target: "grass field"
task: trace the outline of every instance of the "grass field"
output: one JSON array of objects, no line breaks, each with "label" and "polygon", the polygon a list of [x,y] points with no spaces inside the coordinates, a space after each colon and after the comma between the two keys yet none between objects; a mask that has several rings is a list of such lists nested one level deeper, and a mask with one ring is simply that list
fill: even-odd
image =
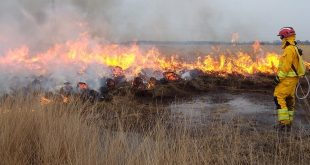
[{"label": "grass field", "polygon": [[[307,164],[310,160],[310,136],[304,128],[285,133],[272,130],[263,130],[250,121],[241,121],[237,116],[228,121],[214,119],[209,126],[203,128],[187,127],[188,122],[166,124],[165,113],[160,106],[139,107],[134,101],[118,98],[112,103],[94,104],[83,104],[78,101],[74,101],[69,104],[54,104],[43,106],[39,104],[37,97],[27,97],[16,96],[1,101],[0,112],[0,164]],[[143,115],[145,112],[153,115],[148,119]],[[239,124],[243,122],[246,126]]]},{"label": "grass field", "polygon": [[[310,139],[309,130],[301,127],[290,132],[278,132],[273,129],[262,128],[251,120],[245,120],[235,116],[228,120],[222,120],[218,118],[212,119],[209,125],[202,127],[187,127],[191,121],[177,122],[168,122],[169,113],[161,102],[143,103],[129,95],[115,97],[112,102],[94,103],[96,104],[84,103],[76,99],[67,104],[57,102],[42,106],[38,95],[14,95],[0,99],[0,164],[84,164],[196,164],[310,164]],[[159,50],[167,55],[177,54],[189,58],[193,58],[209,52],[216,48],[208,46],[158,46]],[[266,45],[262,47],[265,52],[276,52],[281,53],[281,47]],[[303,46],[305,59],[310,61],[310,46]],[[249,46],[236,46],[234,51],[241,49],[250,53],[254,50]],[[227,51],[223,45],[218,51]]]}]

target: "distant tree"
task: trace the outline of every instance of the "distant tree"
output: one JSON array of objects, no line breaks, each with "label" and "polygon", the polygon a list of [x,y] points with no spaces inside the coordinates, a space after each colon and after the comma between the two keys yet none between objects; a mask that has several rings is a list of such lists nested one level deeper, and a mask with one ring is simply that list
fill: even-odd
[{"label": "distant tree", "polygon": [[272,44],[276,45],[280,45],[282,42],[280,40],[276,40],[272,42],[274,43]]}]

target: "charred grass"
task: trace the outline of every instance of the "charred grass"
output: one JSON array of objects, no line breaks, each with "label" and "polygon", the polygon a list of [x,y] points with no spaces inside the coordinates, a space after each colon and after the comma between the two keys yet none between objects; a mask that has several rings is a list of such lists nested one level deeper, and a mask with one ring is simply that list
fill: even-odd
[{"label": "charred grass", "polygon": [[310,160],[310,138],[306,130],[302,128],[291,132],[278,132],[271,129],[256,129],[260,126],[254,124],[250,121],[241,121],[236,117],[228,121],[213,119],[206,128],[187,127],[187,122],[179,123],[167,122],[169,113],[159,102],[143,103],[135,100],[128,96],[120,96],[107,103],[83,103],[79,100],[72,99],[69,104],[59,103],[54,103],[47,105],[41,105],[36,95],[31,96],[21,96],[7,97],[1,100],[0,113],[0,164],[307,164]]}]

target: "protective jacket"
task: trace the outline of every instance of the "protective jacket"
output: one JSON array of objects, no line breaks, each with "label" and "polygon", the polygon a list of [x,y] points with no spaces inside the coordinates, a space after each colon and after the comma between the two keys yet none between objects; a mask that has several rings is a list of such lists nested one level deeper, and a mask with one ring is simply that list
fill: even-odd
[{"label": "protective jacket", "polygon": [[[282,47],[284,50],[284,52],[282,56],[280,57],[279,62],[278,70],[278,74],[277,74],[280,80],[285,78],[288,77],[294,77],[298,76],[296,73],[299,66],[299,59],[296,48],[295,36],[290,36],[292,37],[285,38],[282,42]],[[295,72],[294,70],[295,68]]]},{"label": "protective jacket", "polygon": [[296,48],[295,35],[283,39],[282,43],[282,47],[284,50],[283,55],[280,57],[279,62],[278,71],[277,75],[280,79],[280,83],[275,87],[274,95],[274,99],[277,107],[278,113],[278,119],[279,123],[284,125],[288,125],[292,123],[294,114],[295,106],[295,89],[298,82],[298,73],[295,71],[298,69],[299,65],[299,56]]}]

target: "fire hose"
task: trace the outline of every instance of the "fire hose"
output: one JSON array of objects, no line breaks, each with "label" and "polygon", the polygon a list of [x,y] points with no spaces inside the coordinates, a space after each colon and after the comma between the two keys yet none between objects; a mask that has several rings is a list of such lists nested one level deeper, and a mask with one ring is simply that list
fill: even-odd
[{"label": "fire hose", "polygon": [[[310,91],[310,83],[308,78],[307,77],[307,76],[302,77],[306,80],[307,84],[307,89],[306,94],[304,91],[301,85],[300,80],[299,78],[295,93],[296,97],[300,100],[306,99],[309,95]],[[298,93],[299,88],[301,90],[302,94],[302,95],[301,97]]]},{"label": "fire hose", "polygon": [[[310,107],[309,103],[306,98],[309,96],[310,90],[310,85],[309,80],[307,76],[302,77],[306,80],[308,88],[306,94],[302,87],[300,80],[301,79],[299,79],[296,89],[295,94],[297,98],[297,99],[302,100],[303,100],[304,104],[304,108],[302,108],[306,113],[306,114],[308,113],[309,115],[310,111]],[[309,124],[310,122],[310,118],[307,114],[306,119],[308,122]],[[298,95],[298,90],[300,89],[302,93],[302,96]]]}]

